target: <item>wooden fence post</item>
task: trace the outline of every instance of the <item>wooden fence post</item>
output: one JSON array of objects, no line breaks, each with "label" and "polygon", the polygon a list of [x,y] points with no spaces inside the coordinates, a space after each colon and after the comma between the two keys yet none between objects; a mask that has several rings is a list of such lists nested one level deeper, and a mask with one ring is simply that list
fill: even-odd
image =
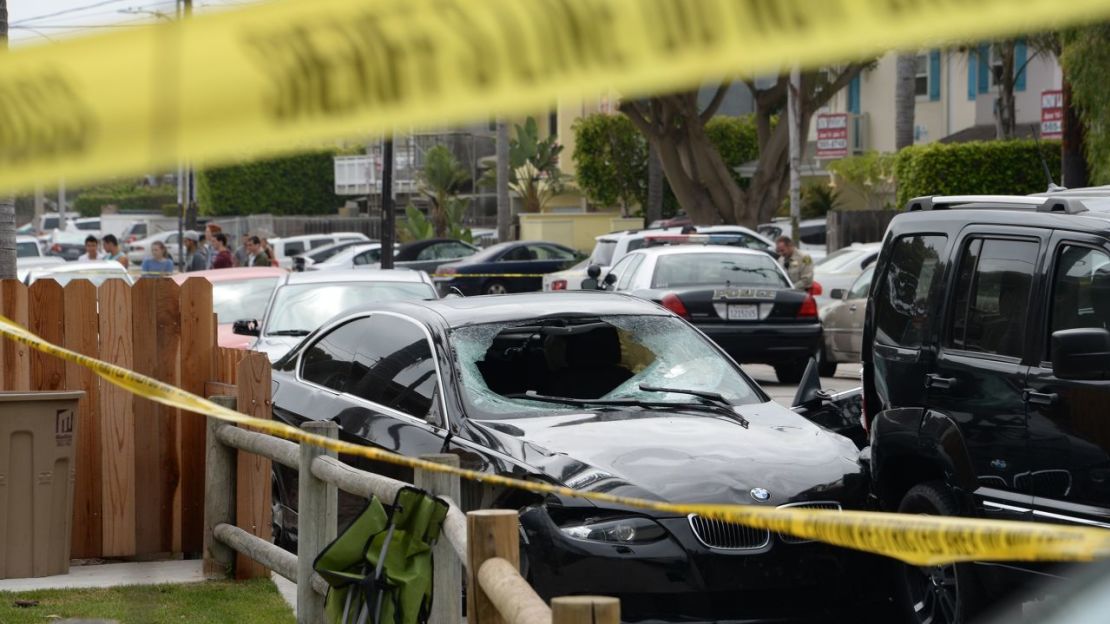
[{"label": "wooden fence post", "polygon": [[[103,484],[103,556],[131,556],[137,554],[136,529],[136,489],[134,397],[131,393],[112,384],[104,384],[100,391],[102,460],[101,477]],[[100,316],[100,359],[130,370],[134,369],[133,356],[132,297],[131,286],[121,280],[107,280],[97,288]]]},{"label": "wooden fence post", "polygon": [[552,603],[552,624],[620,624],[620,606],[618,598],[594,596],[570,596],[553,598]]},{"label": "wooden fence post", "polygon": [[[236,522],[236,526],[261,539],[271,542],[272,532],[272,465],[270,459],[256,454],[240,452],[237,463]],[[246,352],[237,364],[236,368],[238,411],[248,415],[267,420],[271,419],[271,367],[268,357],[262,353]],[[237,579],[269,578],[270,572],[265,566],[243,555],[238,555],[235,570]]]},{"label": "wooden fence post", "polygon": [[[314,560],[327,543],[328,484],[312,474],[312,464],[316,457],[335,454],[312,444],[301,443],[298,482],[297,620],[297,624],[319,624],[323,623],[324,597],[314,591],[311,581]],[[314,421],[305,423],[303,427],[307,432],[333,438],[338,438],[338,425],[330,421]]]},{"label": "wooden fence post", "polygon": [[[429,616],[429,624],[460,624],[462,617],[461,607],[462,585],[462,564],[446,535],[442,534],[433,549],[434,581],[432,610]],[[457,505],[461,502],[461,490],[460,481],[457,475],[416,470],[414,476],[414,485],[436,496],[445,497]],[[421,455],[421,459],[457,468],[460,466],[458,456],[450,454]]]},{"label": "wooden fence post", "polygon": [[[74,488],[74,509],[71,556],[75,558],[103,557],[103,484],[100,476],[103,453],[101,444],[100,379],[89,368],[66,362],[65,367],[65,389],[84,391],[85,395],[78,405],[78,438],[76,442],[76,480]],[[78,279],[67,284],[63,290],[64,347],[88,356],[99,357],[99,318],[96,287],[90,281]]]},{"label": "wooden fence post", "polygon": [[504,559],[519,570],[519,547],[518,514],[512,510],[490,510],[471,511],[467,515],[468,578],[467,591],[467,618],[469,624],[507,624],[481,587],[478,577],[478,572],[485,560],[496,557]]},{"label": "wooden fence post", "polygon": [[[226,578],[232,571],[235,561],[236,551],[215,539],[214,530],[218,524],[235,525],[236,450],[221,443],[215,434],[217,428],[226,425],[218,419],[207,417],[206,458],[207,469],[205,483],[203,546],[203,569],[205,577],[209,579]],[[235,397],[218,396],[210,398],[214,402],[228,408],[235,408]]]}]

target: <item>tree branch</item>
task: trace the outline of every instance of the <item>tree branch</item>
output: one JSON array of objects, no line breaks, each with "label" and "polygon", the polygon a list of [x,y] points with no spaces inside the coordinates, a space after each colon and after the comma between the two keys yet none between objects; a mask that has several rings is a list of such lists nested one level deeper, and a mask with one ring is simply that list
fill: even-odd
[{"label": "tree branch", "polygon": [[619,105],[619,110],[627,116],[637,128],[642,133],[649,139],[653,137],[653,125],[649,120],[639,102],[635,101],[624,101]]},{"label": "tree branch", "polygon": [[701,122],[705,124],[714,116],[719,109],[731,86],[731,81],[721,83],[718,87],[716,92],[707,107],[700,115]]}]

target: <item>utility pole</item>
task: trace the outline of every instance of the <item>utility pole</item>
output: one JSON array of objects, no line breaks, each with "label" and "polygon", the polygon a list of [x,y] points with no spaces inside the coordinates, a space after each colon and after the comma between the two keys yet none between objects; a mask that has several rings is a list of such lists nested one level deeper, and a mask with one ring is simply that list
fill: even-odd
[{"label": "utility pole", "polygon": [[789,196],[793,237],[797,238],[800,231],[800,179],[801,141],[805,140],[800,125],[801,121],[800,100],[801,79],[799,66],[795,65],[791,71],[788,92],[789,165],[790,169]]},{"label": "utility pole", "polygon": [[[13,279],[17,278],[15,232],[15,196],[8,194],[0,196],[0,279]],[[7,0],[0,0],[0,54],[5,54],[8,47],[8,21]]]},{"label": "utility pole", "polygon": [[381,241],[381,255],[380,268],[385,269],[394,269],[393,252],[395,233],[395,213],[393,205],[393,172],[394,168],[393,147],[393,138],[391,136],[383,141],[382,151],[383,157],[381,187],[382,224]]},{"label": "utility pole", "polygon": [[505,242],[509,240],[510,236],[511,206],[508,187],[509,175],[509,150],[508,123],[501,119],[497,123],[496,147],[497,223],[498,242]]}]

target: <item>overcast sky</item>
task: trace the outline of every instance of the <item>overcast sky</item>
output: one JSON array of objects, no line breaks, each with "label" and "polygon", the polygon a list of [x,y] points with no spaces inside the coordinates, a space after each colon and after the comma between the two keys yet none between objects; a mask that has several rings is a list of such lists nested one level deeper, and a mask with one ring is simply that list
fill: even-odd
[{"label": "overcast sky", "polygon": [[[174,16],[176,0],[8,0],[10,27],[10,38],[12,46],[46,42],[76,35],[106,32],[121,28],[131,28],[160,18],[156,13],[168,16]],[[251,0],[194,0],[194,8],[197,12],[251,3]]]}]

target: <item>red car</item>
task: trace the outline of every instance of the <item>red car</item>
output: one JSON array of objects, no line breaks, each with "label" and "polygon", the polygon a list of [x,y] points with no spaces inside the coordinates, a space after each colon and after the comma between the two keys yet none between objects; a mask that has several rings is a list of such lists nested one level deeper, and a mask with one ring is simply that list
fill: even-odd
[{"label": "red car", "polygon": [[246,349],[254,341],[254,337],[234,334],[232,330],[233,321],[241,319],[259,319],[264,318],[267,306],[280,277],[286,274],[287,270],[271,267],[245,267],[174,274],[173,279],[179,284],[192,277],[199,277],[207,279],[213,284],[213,308],[218,318],[218,346],[229,348]]}]

